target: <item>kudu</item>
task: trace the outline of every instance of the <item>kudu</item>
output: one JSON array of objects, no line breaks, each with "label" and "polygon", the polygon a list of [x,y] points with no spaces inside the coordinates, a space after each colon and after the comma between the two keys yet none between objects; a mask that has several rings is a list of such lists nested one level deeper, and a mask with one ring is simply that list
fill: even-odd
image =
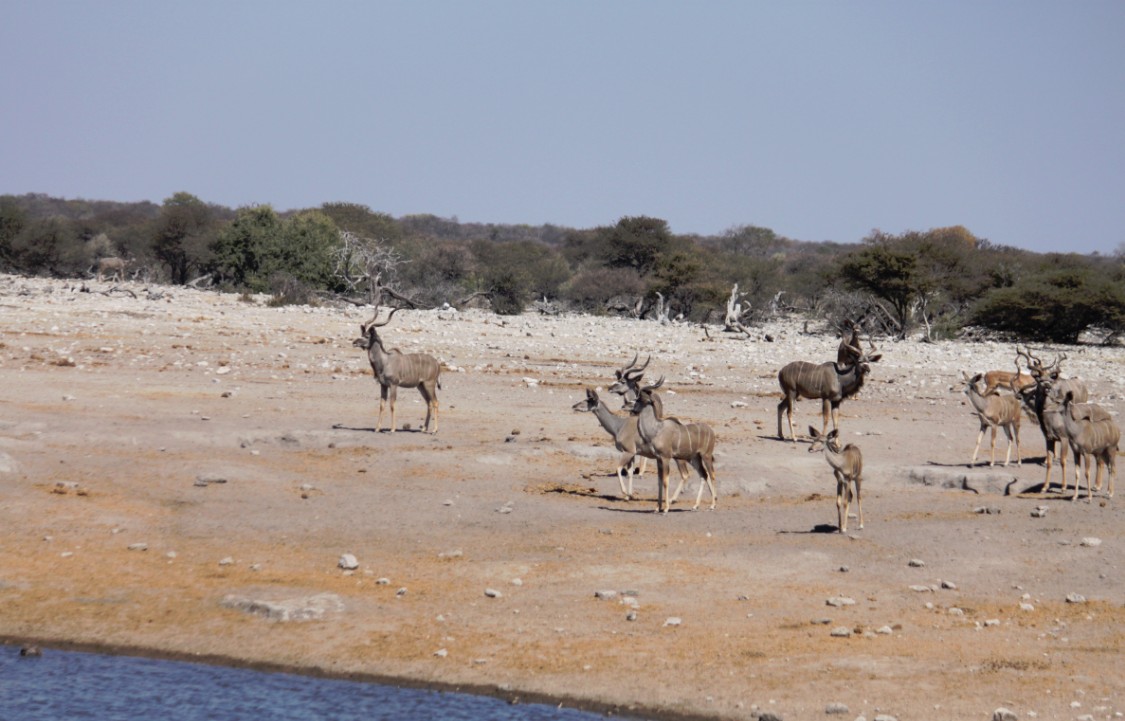
[{"label": "kudu", "polygon": [[862,530],[864,526],[861,497],[862,455],[860,449],[851,442],[841,448],[839,440],[838,431],[834,430],[825,435],[817,431],[814,426],[809,426],[809,433],[813,440],[812,444],[808,450],[812,453],[823,450],[826,460],[833,470],[837,483],[836,504],[838,512],[838,530],[842,533],[846,533],[850,503],[852,499],[851,484],[855,487],[854,496],[857,504],[859,526]]},{"label": "kudu", "polygon": [[97,260],[94,267],[96,270],[96,277],[100,283],[107,274],[113,280],[124,280],[128,261],[119,257],[104,257]]},{"label": "kudu", "polygon": [[[618,462],[616,473],[621,487],[622,495],[627,501],[633,499],[633,472],[640,438],[638,428],[638,416],[634,415],[621,416],[614,413],[601,401],[594,389],[586,389],[586,399],[573,405],[573,410],[581,412],[592,412],[604,428],[614,439],[615,448],[623,453]],[[687,461],[677,459],[681,480],[676,492],[672,495],[671,502],[675,501],[681,493],[688,476]],[[643,474],[643,464],[646,459],[642,456],[641,474]],[[626,488],[626,476],[629,482]]]},{"label": "kudu", "polygon": [[971,377],[962,370],[965,387],[964,391],[980,422],[980,430],[969,467],[974,466],[986,430],[991,429],[990,466],[995,466],[995,448],[998,428],[1002,428],[1008,440],[1007,451],[1004,466],[1009,464],[1014,436],[1017,455],[1017,466],[1022,466],[1019,433],[1021,410],[1019,401],[1015,396],[1001,395],[995,392],[987,396],[980,392],[977,385],[984,375],[979,373]]},{"label": "kudu", "polygon": [[[662,401],[655,391],[664,384],[662,378],[656,384],[640,389],[633,411],[638,417],[638,428],[640,439],[638,450],[639,454],[655,459],[658,467],[658,492],[656,513],[667,513],[669,509],[668,486],[669,463],[674,459],[688,461],[704,480],[711,494],[711,511],[715,508],[717,498],[716,493],[713,455],[715,442],[715,434],[711,427],[702,423],[685,424],[675,418],[664,416]],[[702,497],[703,487],[701,482],[692,511],[698,508]]]},{"label": "kudu", "polygon": [[639,356],[638,352],[630,363],[615,371],[616,380],[607,390],[623,397],[623,408],[632,408],[636,401],[640,388],[640,382],[644,372],[651,359],[651,354],[642,365],[636,366]]},{"label": "kudu", "polygon": [[1079,493],[1079,466],[1083,464],[1089,499],[1093,498],[1090,477],[1090,459],[1096,460],[1096,489],[1101,490],[1103,478],[1103,469],[1108,467],[1109,475],[1107,491],[1109,498],[1113,496],[1116,473],[1116,456],[1120,440],[1120,429],[1106,410],[1093,403],[1076,403],[1072,391],[1063,395],[1062,416],[1074,459],[1075,473],[1075,490],[1071,500],[1077,500]]},{"label": "kudu", "polygon": [[[387,350],[376,330],[388,324],[398,308],[393,308],[385,321],[376,323],[379,309],[376,304],[375,313],[370,321],[361,325],[361,337],[353,341],[353,346],[366,349],[375,379],[381,387],[379,413],[375,431],[380,431],[385,402],[389,399],[391,419],[390,432],[396,432],[395,419],[397,391],[399,387],[418,389],[427,405],[425,427],[425,432],[436,433],[438,426],[438,401],[436,391],[441,387],[439,379],[440,365],[437,360],[428,354],[420,353],[405,354],[396,349]],[[431,414],[433,419],[433,431],[430,430]]]},{"label": "kudu", "polygon": [[870,364],[881,359],[882,353],[873,353],[877,349],[871,343],[871,350],[867,352],[856,346],[849,346],[849,352],[855,355],[856,361],[848,366],[830,362],[819,364],[803,361],[793,361],[782,368],[777,375],[783,396],[777,407],[777,420],[778,438],[784,440],[782,421],[783,412],[787,417],[790,436],[795,443],[796,437],[793,425],[793,411],[796,401],[801,398],[822,400],[822,434],[826,431],[830,412],[834,430],[839,430],[839,406],[843,399],[853,396],[862,388],[866,376],[870,371]]},{"label": "kudu", "polygon": [[1062,416],[1062,399],[1067,392],[1071,392],[1076,403],[1085,403],[1088,397],[1087,387],[1080,379],[1059,379],[1059,367],[1066,356],[1057,357],[1052,366],[1044,367],[1041,360],[1028,350],[1022,351],[1017,346],[1016,367],[1019,372],[1019,358],[1025,358],[1033,383],[1018,390],[1017,395],[1026,410],[1038,423],[1044,437],[1046,450],[1045,457],[1046,472],[1040,495],[1046,495],[1050,486],[1052,461],[1058,459],[1061,473],[1061,489],[1064,494],[1067,489],[1066,461],[1069,444]]}]

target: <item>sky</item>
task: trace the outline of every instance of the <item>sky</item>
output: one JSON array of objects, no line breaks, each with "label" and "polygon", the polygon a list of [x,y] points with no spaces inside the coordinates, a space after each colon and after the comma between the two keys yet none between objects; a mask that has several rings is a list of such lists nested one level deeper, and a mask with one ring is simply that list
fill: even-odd
[{"label": "sky", "polygon": [[959,224],[995,244],[1046,252],[1112,253],[1125,247],[1125,3],[1120,0],[885,0],[684,0],[269,0],[4,0],[0,20],[0,194],[45,193],[56,197],[160,203],[180,190],[230,208],[267,203],[280,211],[351,201],[391,215],[430,214],[467,222],[594,227],[641,215],[664,219],[677,234],[717,235],[741,226],[759,226],[796,240],[856,243],[876,229],[893,234]]}]

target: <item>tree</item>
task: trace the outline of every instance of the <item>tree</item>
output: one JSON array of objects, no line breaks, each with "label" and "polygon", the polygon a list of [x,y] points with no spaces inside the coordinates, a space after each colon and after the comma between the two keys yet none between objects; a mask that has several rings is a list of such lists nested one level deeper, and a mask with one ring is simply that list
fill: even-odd
[{"label": "tree", "polygon": [[642,277],[647,276],[656,269],[660,256],[671,250],[673,238],[665,220],[641,216],[636,217],[623,217],[613,228],[600,228],[599,233],[606,264],[611,267],[627,267],[635,269]]},{"label": "tree", "polygon": [[876,231],[864,241],[866,245],[846,258],[841,267],[841,273],[849,285],[866,291],[890,304],[897,324],[899,336],[904,338],[909,326],[911,307],[917,293],[918,264],[916,254],[903,247],[891,236]]},{"label": "tree", "polygon": [[268,275],[263,274],[263,270],[270,271],[267,258],[278,241],[281,231],[281,222],[271,205],[259,205],[240,209],[235,219],[219,233],[211,247],[214,256],[213,267],[223,281],[258,293],[268,290]]},{"label": "tree", "polygon": [[1075,256],[1022,278],[1010,287],[993,289],[985,295],[973,310],[972,322],[994,330],[1013,333],[1022,338],[1043,342],[1076,343],[1083,332],[1095,326],[1104,328],[1112,339],[1125,331],[1125,286],[1111,269],[1089,264]]},{"label": "tree", "polygon": [[184,192],[178,192],[165,200],[153,228],[151,246],[156,257],[167,269],[172,283],[185,284],[198,269],[207,262],[208,246],[212,240],[213,228],[211,208],[194,195]]}]

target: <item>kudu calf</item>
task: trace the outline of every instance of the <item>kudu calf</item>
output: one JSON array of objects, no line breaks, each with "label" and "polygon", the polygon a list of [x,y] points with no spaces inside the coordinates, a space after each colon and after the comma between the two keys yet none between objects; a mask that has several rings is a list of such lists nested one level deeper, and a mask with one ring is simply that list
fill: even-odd
[{"label": "kudu calf", "polygon": [[1107,492],[1109,497],[1113,496],[1116,473],[1116,457],[1120,440],[1120,431],[1116,423],[1106,410],[1093,403],[1075,403],[1073,392],[1067,392],[1063,398],[1062,417],[1074,459],[1075,473],[1075,490],[1071,500],[1077,500],[1079,493],[1079,466],[1084,465],[1088,499],[1092,498],[1090,467],[1091,459],[1096,460],[1096,489],[1101,490],[1103,479],[1103,469],[1108,467],[1109,475]]},{"label": "kudu calf", "polygon": [[1017,455],[1017,466],[1022,465],[1019,436],[1020,416],[1020,401],[1014,396],[1004,395],[994,392],[986,396],[978,389],[977,385],[984,375],[979,373],[971,377],[963,371],[962,375],[966,385],[964,390],[980,422],[980,430],[969,467],[974,466],[985,431],[991,428],[990,466],[995,466],[995,447],[998,428],[1002,428],[1008,440],[1008,444],[1004,467],[1009,463],[1014,435]]},{"label": "kudu calf", "polygon": [[[627,501],[633,498],[633,472],[636,462],[640,438],[638,428],[638,416],[634,415],[621,416],[614,413],[603,403],[594,389],[586,389],[586,399],[573,405],[573,410],[581,412],[592,412],[606,431],[613,437],[615,448],[623,453],[618,462],[616,473],[621,487],[622,495]],[[688,476],[687,463],[683,460],[677,460],[681,478],[679,486],[670,501],[675,501],[681,493]],[[643,474],[645,457],[641,456],[640,474]],[[628,483],[626,488],[626,476]]]},{"label": "kudu calf", "polygon": [[[437,360],[428,354],[420,353],[405,354],[396,349],[386,350],[376,329],[388,324],[398,308],[393,308],[385,321],[376,323],[379,309],[376,305],[375,314],[371,320],[361,325],[362,336],[354,341],[353,346],[366,349],[375,379],[381,387],[379,413],[375,431],[380,431],[385,402],[389,399],[391,418],[390,432],[396,432],[395,422],[397,387],[418,388],[427,405],[425,427],[426,432],[436,433],[438,426],[438,401],[436,391],[441,387],[439,379],[440,365]],[[431,414],[433,419],[433,431],[430,430]]]},{"label": "kudu calf", "polygon": [[[710,490],[712,511],[715,507],[717,498],[716,493],[713,455],[715,442],[715,434],[711,427],[702,423],[685,424],[677,419],[664,416],[662,402],[655,390],[663,384],[663,378],[655,384],[641,389],[633,409],[638,418],[638,428],[640,439],[638,453],[657,460],[658,472],[658,492],[656,513],[667,513],[669,509],[668,486],[669,463],[674,459],[687,461],[696,469]],[[692,511],[698,508],[702,497],[703,487],[701,482]]]},{"label": "kudu calf", "polygon": [[819,364],[803,361],[794,361],[783,367],[777,375],[783,396],[777,407],[777,420],[778,438],[784,440],[782,421],[783,412],[787,417],[790,436],[795,443],[796,437],[793,425],[793,411],[796,401],[801,398],[822,400],[822,434],[826,431],[830,412],[834,430],[839,428],[839,406],[843,399],[853,396],[862,388],[866,376],[870,371],[870,364],[881,359],[882,353],[873,353],[876,349],[873,343],[869,352],[862,351],[859,347],[849,346],[848,350],[857,360],[849,366],[831,362]]},{"label": "kudu calf", "polygon": [[809,449],[810,454],[823,450],[826,460],[832,469],[837,481],[836,503],[838,512],[838,530],[842,533],[846,533],[850,503],[852,498],[851,485],[855,487],[855,497],[857,504],[859,526],[862,530],[864,526],[861,497],[862,455],[858,447],[850,443],[841,448],[839,442],[838,431],[834,430],[825,435],[817,431],[813,426],[809,426],[809,432],[813,442]]}]

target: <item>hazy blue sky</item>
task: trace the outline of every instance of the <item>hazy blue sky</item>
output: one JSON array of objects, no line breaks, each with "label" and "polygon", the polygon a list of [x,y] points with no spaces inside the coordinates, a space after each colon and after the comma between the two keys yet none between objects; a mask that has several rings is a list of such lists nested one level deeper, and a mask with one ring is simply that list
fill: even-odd
[{"label": "hazy blue sky", "polygon": [[676,233],[718,234],[736,225],[759,225],[799,240],[858,241],[875,228],[892,233],[958,224],[995,243],[1046,251],[1112,252],[1125,241],[1125,0],[1027,0],[684,2],[589,0],[323,1],[3,0],[0,10],[0,192],[159,203],[181,189],[224,206],[271,203],[278,211],[349,200],[396,216],[425,212],[467,221],[592,227],[637,214],[664,218]]}]

